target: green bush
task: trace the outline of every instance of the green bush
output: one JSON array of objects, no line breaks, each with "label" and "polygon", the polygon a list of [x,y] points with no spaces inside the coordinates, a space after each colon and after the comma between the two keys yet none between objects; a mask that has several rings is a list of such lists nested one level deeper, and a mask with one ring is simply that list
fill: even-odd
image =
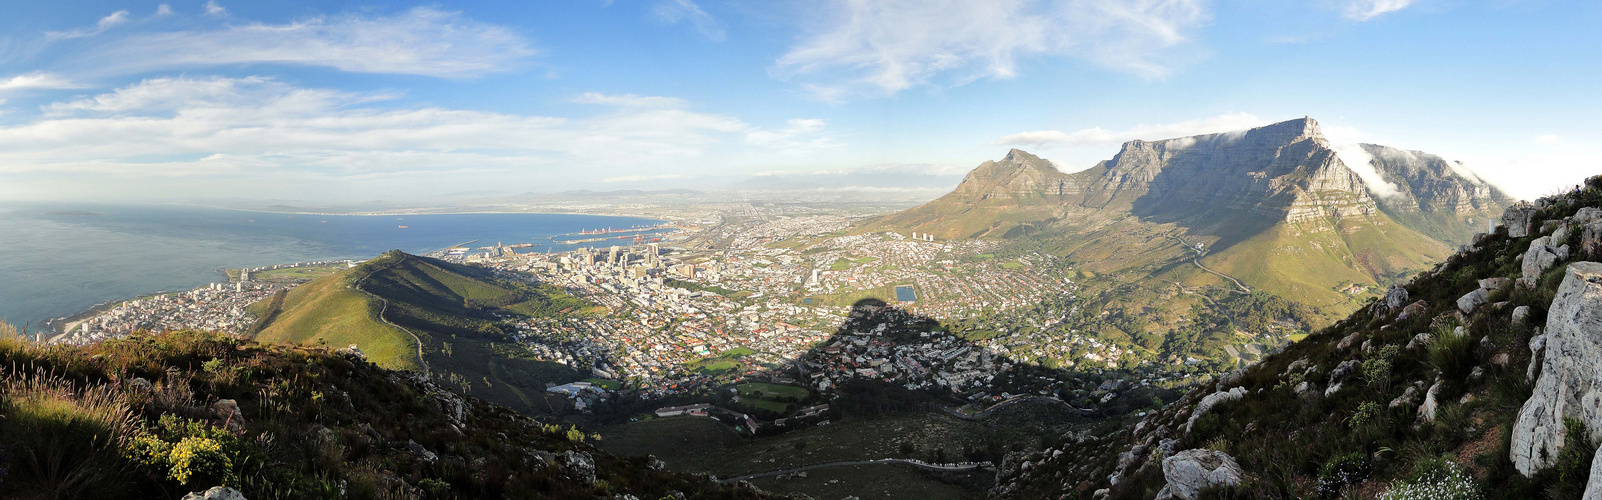
[{"label": "green bush", "polygon": [[1465,379],[1476,363],[1474,352],[1476,343],[1471,335],[1456,335],[1450,326],[1443,326],[1435,330],[1434,339],[1430,346],[1430,364],[1441,374],[1442,378],[1452,383],[1460,382]]},{"label": "green bush", "polygon": [[1338,496],[1346,487],[1360,483],[1372,473],[1372,465],[1367,455],[1360,452],[1355,452],[1347,455],[1342,455],[1330,460],[1320,469],[1317,489],[1320,496],[1324,498],[1332,498]]}]

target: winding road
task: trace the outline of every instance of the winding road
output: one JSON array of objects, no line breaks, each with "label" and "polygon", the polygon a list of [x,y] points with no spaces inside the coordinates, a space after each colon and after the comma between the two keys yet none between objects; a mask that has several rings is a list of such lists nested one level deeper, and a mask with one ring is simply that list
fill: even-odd
[{"label": "winding road", "polygon": [[864,465],[891,464],[903,464],[926,470],[940,472],[964,472],[994,467],[991,462],[983,462],[948,464],[932,464],[916,460],[887,458],[882,459],[851,461],[843,461],[822,463],[787,469],[745,475],[721,480],[723,482],[734,482],[795,473],[815,469],[830,467]]},{"label": "winding road", "polygon": [[1184,239],[1180,237],[1172,235],[1166,235],[1170,238],[1177,240],[1188,250],[1195,253],[1193,257],[1193,263],[1199,268],[1206,272],[1222,277],[1231,281],[1245,293],[1250,293],[1251,289],[1245,285],[1240,280],[1220,272],[1215,271],[1203,265],[1199,260],[1203,256],[1202,252],[1198,250]]},{"label": "winding road", "polygon": [[404,332],[413,337],[417,350],[417,357],[418,361],[422,367],[422,372],[425,377],[431,377],[431,372],[426,360],[424,359],[423,342],[419,336],[407,329],[391,322],[384,317],[388,304],[387,300],[361,288],[361,283],[372,274],[383,269],[375,269],[360,278],[352,285],[354,289],[366,294],[373,298],[381,302],[381,309],[378,314],[378,318],[383,322]]}]

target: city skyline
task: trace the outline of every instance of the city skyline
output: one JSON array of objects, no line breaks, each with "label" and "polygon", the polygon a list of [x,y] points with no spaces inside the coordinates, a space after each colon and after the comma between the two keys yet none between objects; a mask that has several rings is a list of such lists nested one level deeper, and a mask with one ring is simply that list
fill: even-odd
[{"label": "city skyline", "polygon": [[1018,147],[1050,159],[1064,172],[1085,169],[1115,154],[1121,142],[1236,130],[1302,116],[1313,116],[1334,143],[1373,142],[1455,159],[1520,198],[1545,195],[1593,173],[1596,102],[1590,96],[1600,7],[1543,1],[1329,0],[1290,5],[1254,0],[744,3],[666,0],[545,4],[95,1],[18,5],[0,31],[0,199],[149,201],[201,197],[403,203],[467,193],[498,195],[583,189],[723,188],[759,180],[786,186],[939,191],[977,164]]}]

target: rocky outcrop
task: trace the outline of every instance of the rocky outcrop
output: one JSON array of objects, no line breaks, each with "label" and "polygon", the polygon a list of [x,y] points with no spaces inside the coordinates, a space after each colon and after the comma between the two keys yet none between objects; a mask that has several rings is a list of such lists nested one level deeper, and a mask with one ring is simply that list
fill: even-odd
[{"label": "rocky outcrop", "polygon": [[1532,241],[1522,260],[1521,269],[1522,280],[1528,281],[1525,286],[1533,286],[1535,280],[1539,279],[1541,273],[1559,261],[1567,258],[1568,250],[1567,244],[1555,247],[1550,244],[1550,237],[1543,236]]},{"label": "rocky outcrop", "polygon": [[1552,465],[1565,443],[1565,418],[1583,422],[1592,435],[1602,435],[1602,372],[1596,368],[1602,365],[1602,263],[1578,262],[1569,266],[1548,313],[1544,354],[1534,392],[1521,409],[1512,434],[1510,457],[1517,469],[1527,476]]},{"label": "rocky outcrop", "polygon": [[1383,302],[1390,312],[1398,311],[1407,305],[1409,299],[1409,295],[1406,289],[1400,285],[1396,284],[1392,284],[1387,290],[1384,296]]},{"label": "rocky outcrop", "polygon": [[1197,405],[1193,411],[1186,425],[1186,433],[1190,432],[1196,421],[1206,414],[1215,406],[1225,402],[1238,400],[1246,395],[1246,390],[1241,387],[1236,387],[1228,391],[1222,391],[1211,394],[1203,398]]},{"label": "rocky outcrop", "polygon": [[1210,488],[1239,486],[1245,475],[1243,470],[1229,454],[1207,449],[1194,449],[1182,451],[1162,461],[1162,466],[1166,485],[1157,496],[1157,500],[1170,499],[1193,500],[1199,499],[1201,490]]},{"label": "rocky outcrop", "polygon": [[1533,231],[1534,216],[1538,209],[1532,204],[1528,202],[1520,202],[1508,207],[1504,212],[1501,218],[1502,225],[1506,227],[1510,237],[1519,238],[1528,236]]},{"label": "rocky outcrop", "polygon": [[1602,500],[1602,447],[1599,447],[1591,465],[1588,478],[1587,487],[1582,496],[1581,500]]}]

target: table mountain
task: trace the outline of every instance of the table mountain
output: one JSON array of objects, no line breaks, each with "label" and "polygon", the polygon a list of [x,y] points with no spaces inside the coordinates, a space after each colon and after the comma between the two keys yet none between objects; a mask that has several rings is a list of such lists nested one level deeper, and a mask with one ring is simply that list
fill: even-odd
[{"label": "table mountain", "polygon": [[868,226],[875,229],[930,233],[940,238],[1033,238],[1051,240],[1049,247],[1103,273],[1147,268],[1167,279],[1187,282],[1186,270],[1162,263],[1190,257],[1187,250],[1200,242],[1205,253],[1200,264],[1257,288],[1317,306],[1333,306],[1337,315],[1355,306],[1354,289],[1376,294],[1381,287],[1443,258],[1513,200],[1496,188],[1438,156],[1373,145],[1359,147],[1369,164],[1358,166],[1384,182],[1376,186],[1345,163],[1312,118],[1301,118],[1242,131],[1151,141],[1128,141],[1114,157],[1081,172],[1063,173],[1046,160],[1014,148],[1002,160],[982,163],[952,192],[924,205],[888,216]]}]

